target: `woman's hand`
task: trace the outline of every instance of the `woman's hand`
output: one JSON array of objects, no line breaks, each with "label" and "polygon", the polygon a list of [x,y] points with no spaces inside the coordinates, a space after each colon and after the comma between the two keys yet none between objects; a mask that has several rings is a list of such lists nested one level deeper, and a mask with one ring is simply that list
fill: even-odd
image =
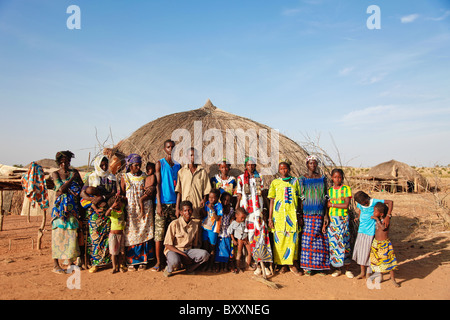
[{"label": "woman's hand", "polygon": [[270,229],[274,229],[274,224],[273,219],[269,218],[268,223],[268,225]]}]

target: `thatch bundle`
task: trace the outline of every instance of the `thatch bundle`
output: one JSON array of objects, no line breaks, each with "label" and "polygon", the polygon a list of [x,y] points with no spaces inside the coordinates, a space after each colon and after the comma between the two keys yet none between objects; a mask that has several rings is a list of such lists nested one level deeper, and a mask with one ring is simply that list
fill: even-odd
[{"label": "thatch bundle", "polygon": [[383,181],[391,181],[393,182],[404,191],[419,191],[426,190],[428,186],[427,180],[414,169],[408,165],[404,163],[395,160],[391,160],[377,165],[369,170],[365,178],[374,180]]},{"label": "thatch bundle", "polygon": [[[278,169],[279,159],[288,158],[292,162],[291,169],[292,175],[298,176],[306,171],[305,158],[309,155],[297,143],[269,127],[249,119],[226,112],[216,107],[208,100],[204,106],[198,109],[168,115],[157,119],[146,124],[137,130],[129,137],[119,142],[114,149],[124,154],[137,153],[142,156],[144,165],[147,161],[154,162],[164,157],[163,142],[168,139],[176,141],[176,148],[174,152],[174,158],[182,163],[187,161],[183,157],[189,147],[193,146],[202,153],[202,164],[211,176],[218,172],[217,164],[224,156],[232,164],[230,174],[236,176],[242,173],[244,169],[244,160],[246,156],[254,156],[257,160],[259,170],[266,168],[266,172],[271,171],[273,176]],[[269,167],[276,169],[270,171]]]}]

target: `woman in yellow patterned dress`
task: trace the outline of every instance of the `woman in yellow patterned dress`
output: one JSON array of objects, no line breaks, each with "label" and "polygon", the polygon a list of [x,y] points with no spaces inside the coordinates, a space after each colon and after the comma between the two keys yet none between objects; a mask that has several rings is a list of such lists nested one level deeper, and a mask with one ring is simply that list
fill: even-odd
[{"label": "woman in yellow patterned dress", "polygon": [[279,165],[279,172],[282,177],[272,181],[268,194],[270,200],[269,213],[269,227],[273,233],[274,245],[274,262],[278,265],[282,265],[282,272],[286,272],[287,265],[294,274],[299,275],[299,272],[294,263],[298,258],[299,212],[299,205],[300,187],[298,179],[290,176],[290,164],[288,160],[283,160]]}]

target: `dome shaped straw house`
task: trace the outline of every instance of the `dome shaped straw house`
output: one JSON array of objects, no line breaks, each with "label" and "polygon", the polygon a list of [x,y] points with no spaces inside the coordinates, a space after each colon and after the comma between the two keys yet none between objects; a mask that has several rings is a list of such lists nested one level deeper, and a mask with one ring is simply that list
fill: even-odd
[{"label": "dome shaped straw house", "polygon": [[399,191],[414,192],[420,192],[428,189],[428,184],[427,180],[414,169],[406,164],[395,160],[391,160],[380,164],[370,169],[365,177],[365,179],[374,181],[386,191],[395,192]]},{"label": "dome shaped straw house", "polygon": [[183,164],[187,163],[186,154],[190,147],[196,148],[200,160],[195,162],[201,163],[211,177],[218,172],[217,164],[225,157],[231,165],[230,175],[237,176],[244,172],[244,158],[251,155],[257,160],[257,170],[265,177],[267,186],[277,173],[279,160],[286,158],[291,161],[291,175],[298,176],[306,171],[305,158],[309,155],[297,143],[272,128],[249,119],[226,112],[216,107],[208,100],[204,106],[194,110],[172,114],[159,118],[144,125],[127,138],[119,142],[115,147],[113,152],[120,152],[126,155],[136,153],[143,157],[143,167],[147,161],[155,162],[164,157],[163,143],[168,139],[174,140],[176,144],[173,155],[174,159]]}]

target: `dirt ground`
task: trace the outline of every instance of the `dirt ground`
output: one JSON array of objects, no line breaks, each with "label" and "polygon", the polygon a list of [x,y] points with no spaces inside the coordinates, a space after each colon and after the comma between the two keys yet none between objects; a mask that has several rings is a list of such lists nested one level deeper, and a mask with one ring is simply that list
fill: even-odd
[{"label": "dirt ground", "polygon": [[[80,272],[80,289],[69,289],[67,283],[71,275],[67,274],[63,275],[52,273],[51,246],[51,231],[45,231],[42,251],[32,247],[32,241],[36,247],[37,230],[42,217],[31,217],[30,224],[24,216],[6,216],[4,222],[4,231],[0,232],[0,300],[111,300],[115,299],[132,300],[162,299],[167,300],[308,300],[370,300],[374,299],[379,300],[445,300],[450,299],[449,285],[450,265],[450,232],[436,213],[432,194],[401,194],[373,193],[371,197],[394,200],[392,224],[390,230],[392,243],[399,262],[399,269],[396,276],[401,288],[395,288],[386,278],[380,285],[380,289],[369,289],[364,280],[349,279],[344,276],[334,278],[329,275],[297,276],[289,272],[272,276],[271,280],[279,285],[280,289],[274,289],[254,279],[252,272],[236,274],[230,273],[213,273],[201,272],[195,275],[178,274],[166,279],[161,272],[141,271],[112,274],[108,268],[91,275],[86,269]],[[353,263],[351,269],[355,275],[359,273],[359,266]]]}]

